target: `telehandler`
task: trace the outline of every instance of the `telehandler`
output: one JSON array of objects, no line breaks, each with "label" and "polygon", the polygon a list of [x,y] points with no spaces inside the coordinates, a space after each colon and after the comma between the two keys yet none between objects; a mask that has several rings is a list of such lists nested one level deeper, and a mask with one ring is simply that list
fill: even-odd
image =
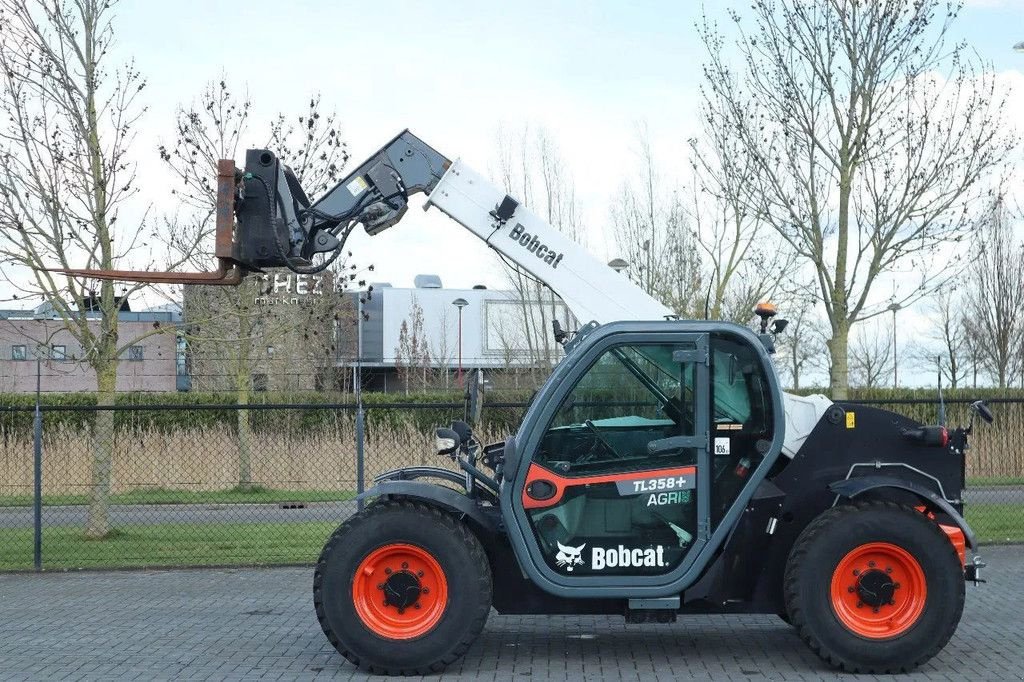
[{"label": "telehandler", "polygon": [[[784,325],[770,305],[759,306],[760,333],[728,322],[676,320],[670,310],[588,253],[460,160],[454,163],[405,130],[315,202],[308,200],[292,172],[269,150],[248,150],[244,172],[223,160],[219,168],[217,272],[193,274],[78,270],[73,274],[145,281],[236,284],[245,273],[279,266],[306,274],[326,269],[358,223],[372,236],[400,221],[414,193],[426,193],[425,208],[436,207],[557,293],[583,325],[573,333],[554,329],[566,352],[526,411],[518,431],[504,442],[484,445],[460,421],[437,432],[438,453],[455,459],[460,470],[419,465],[385,473],[359,497],[370,503],[334,531],[316,564],[313,592],[316,615],[329,641],[352,663],[377,674],[425,674],[443,669],[470,648],[493,608],[500,614],[622,614],[630,623],[671,622],[681,613],[778,613],[823,660],[842,670],[874,674],[907,671],[932,658],[951,638],[963,613],[966,581],[978,581],[981,566],[973,533],[962,516],[967,442],[972,427],[929,426],[878,408],[782,393],[770,356],[774,335]],[[990,410],[979,401],[974,412],[991,422]]]}]

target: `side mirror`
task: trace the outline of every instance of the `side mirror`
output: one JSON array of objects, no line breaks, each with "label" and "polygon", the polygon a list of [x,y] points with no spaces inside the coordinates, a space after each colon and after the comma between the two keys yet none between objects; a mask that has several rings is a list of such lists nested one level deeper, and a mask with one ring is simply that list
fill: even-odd
[{"label": "side mirror", "polygon": [[979,400],[972,403],[970,407],[987,423],[991,424],[994,420],[994,416],[987,404],[983,400]]},{"label": "side mirror", "polygon": [[773,334],[777,335],[783,332],[787,328],[789,321],[785,319],[775,319],[772,323],[771,329]]},{"label": "side mirror", "polygon": [[461,440],[459,434],[451,428],[437,428],[435,435],[435,442],[437,451],[439,455],[451,456],[455,453],[461,444]]}]

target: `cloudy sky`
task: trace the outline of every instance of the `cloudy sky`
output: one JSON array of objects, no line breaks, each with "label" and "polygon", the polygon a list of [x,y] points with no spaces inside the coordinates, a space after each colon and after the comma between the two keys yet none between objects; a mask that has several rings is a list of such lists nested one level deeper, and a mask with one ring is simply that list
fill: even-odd
[{"label": "cloudy sky", "polygon": [[[310,93],[319,92],[328,108],[336,108],[354,160],[360,160],[407,126],[444,154],[462,158],[485,173],[493,171],[498,127],[543,126],[552,135],[574,179],[585,219],[588,246],[604,259],[617,255],[606,231],[609,207],[637,161],[632,151],[637,122],[647,123],[659,162],[666,170],[682,169],[686,138],[694,134],[702,51],[694,26],[702,11],[698,2],[560,2],[521,0],[514,3],[446,2],[336,2],[250,0],[243,4],[213,0],[123,1],[117,14],[118,57],[132,57],[149,82],[145,100],[149,108],[135,149],[144,191],[136,210],[149,203],[155,212],[172,210],[168,174],[158,161],[156,145],[172,140],[175,108],[194,99],[206,82],[225,74],[236,89],[246,89],[254,104],[249,145],[263,146],[267,119],[277,112],[302,112]],[[415,210],[397,227],[371,239],[360,233],[350,241],[358,262],[375,264],[373,279],[407,287],[420,272],[440,273],[446,286],[501,285],[500,269],[486,248],[435,210],[425,214]],[[1012,52],[1011,45],[1024,40],[1024,0],[970,0],[953,32],[993,65],[1003,82],[1021,84],[1012,102],[1013,120],[1024,121],[1024,54]],[[730,2],[706,2],[709,15],[720,17]]]},{"label": "cloudy sky", "polygon": [[[448,157],[461,157],[484,172],[493,171],[498,127],[542,126],[550,132],[574,177],[586,220],[589,247],[605,258],[617,255],[607,234],[608,210],[636,159],[632,151],[638,121],[648,124],[659,161],[666,169],[681,168],[686,138],[694,133],[702,49],[693,26],[702,12],[697,2],[545,2],[487,3],[450,0],[442,3],[315,1],[229,3],[191,0],[162,3],[125,0],[118,13],[121,52],[133,56],[149,81],[147,126],[138,141],[146,194],[157,208],[168,201],[160,189],[170,178],[157,162],[155,145],[171,139],[175,107],[194,98],[204,83],[225,73],[237,88],[246,87],[254,105],[252,145],[263,145],[263,121],[278,111],[301,112],[311,92],[320,92],[326,105],[337,109],[353,158],[360,160],[407,126]],[[359,261],[376,265],[375,278],[406,286],[421,271],[438,272],[448,286],[501,283],[491,255],[474,238],[439,214],[414,212],[395,228],[373,239],[361,234],[351,240]],[[1024,0],[973,0],[955,30],[999,70],[1024,74],[1024,56],[1009,49],[1024,37]],[[707,3],[709,14],[719,16],[726,3]]]}]

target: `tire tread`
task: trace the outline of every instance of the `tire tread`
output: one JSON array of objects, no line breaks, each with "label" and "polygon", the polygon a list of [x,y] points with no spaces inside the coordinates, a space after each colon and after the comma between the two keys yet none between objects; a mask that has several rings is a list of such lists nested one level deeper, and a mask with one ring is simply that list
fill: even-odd
[{"label": "tire tread", "polygon": [[407,511],[422,516],[425,523],[446,527],[458,536],[461,542],[468,548],[478,581],[478,588],[485,594],[490,595],[492,590],[490,568],[486,553],[480,542],[466,524],[434,506],[408,499],[399,498],[377,501],[351,516],[336,529],[326,543],[317,562],[314,577],[314,606],[321,629],[335,649],[351,663],[368,672],[381,675],[424,676],[440,672],[463,655],[473,643],[485,625],[491,606],[489,599],[478,604],[470,626],[456,646],[440,659],[428,665],[409,668],[395,668],[373,664],[363,660],[343,644],[328,622],[323,599],[323,574],[333,553],[337,551],[349,530],[356,524],[365,523],[376,515],[399,510]]},{"label": "tire tread", "polygon": [[[846,517],[866,511],[882,509],[921,516],[920,512],[888,500],[872,499],[834,507],[823,513],[811,522],[799,536],[789,556],[784,576],[784,595],[787,611],[799,636],[812,651],[828,664],[845,672],[859,674],[892,674],[909,672],[933,657],[946,645],[956,630],[965,602],[964,590],[960,590],[955,619],[951,619],[946,629],[929,649],[921,652],[911,660],[895,665],[882,666],[865,665],[845,659],[838,653],[829,649],[815,634],[806,621],[801,601],[799,567],[822,532],[834,524],[841,524]],[[941,539],[954,559],[959,563],[959,558],[953,546],[936,523],[927,522],[936,536]]]}]

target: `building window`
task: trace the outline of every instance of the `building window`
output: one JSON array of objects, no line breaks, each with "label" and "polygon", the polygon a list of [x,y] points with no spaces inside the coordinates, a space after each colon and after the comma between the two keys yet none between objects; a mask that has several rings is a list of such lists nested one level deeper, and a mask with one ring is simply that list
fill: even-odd
[{"label": "building window", "polygon": [[144,361],[144,347],[140,345],[134,345],[129,347],[128,358],[131,361]]},{"label": "building window", "polygon": [[27,349],[26,345],[13,345],[12,350],[11,359],[14,361],[27,361]]},{"label": "building window", "polygon": [[176,371],[177,376],[181,377],[189,375],[189,368],[188,345],[184,335],[179,333],[176,338],[176,353],[175,357]]},{"label": "building window", "polygon": [[51,345],[50,358],[55,361],[65,361],[67,357],[66,345]]}]

